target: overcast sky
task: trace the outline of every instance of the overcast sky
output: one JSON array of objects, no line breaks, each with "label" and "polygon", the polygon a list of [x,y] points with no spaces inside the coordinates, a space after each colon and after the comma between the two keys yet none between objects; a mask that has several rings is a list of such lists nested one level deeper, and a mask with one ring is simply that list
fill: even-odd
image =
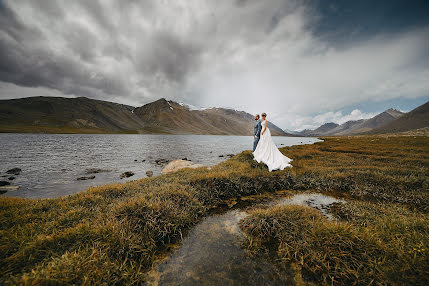
[{"label": "overcast sky", "polygon": [[0,99],[34,96],[83,96],[137,106],[153,101],[161,97],[202,107],[229,107],[254,113],[268,112],[268,119],[281,127],[293,130],[316,127],[323,123],[332,121],[340,123],[353,119],[368,118],[390,107],[407,111],[429,100],[429,0],[400,1],[396,0],[359,1],[325,0],[229,0],[173,0],[90,0],[0,0]]}]

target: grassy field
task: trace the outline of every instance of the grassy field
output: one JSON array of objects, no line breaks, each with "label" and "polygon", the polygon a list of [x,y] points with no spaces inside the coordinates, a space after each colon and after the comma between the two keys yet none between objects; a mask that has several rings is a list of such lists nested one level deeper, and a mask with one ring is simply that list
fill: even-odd
[{"label": "grassy field", "polygon": [[350,203],[332,208],[340,222],[328,221],[313,209],[295,206],[256,210],[240,224],[249,239],[248,247],[255,253],[262,251],[272,253],[280,272],[289,266],[297,271],[297,281],[332,284],[422,284],[428,280],[429,258],[427,250],[429,239],[428,217],[429,209],[429,138],[422,136],[369,136],[359,137],[326,138],[324,143],[283,148],[282,152],[293,159],[294,168],[270,173],[264,165],[256,163],[248,150],[210,169],[183,170],[176,173],[119,184],[96,187],[69,197],[54,199],[34,200],[0,197],[0,284],[30,283],[123,284],[138,284],[144,281],[146,272],[156,258],[168,252],[171,244],[179,242],[190,228],[227,200],[284,189],[313,190],[338,195],[347,199]]}]

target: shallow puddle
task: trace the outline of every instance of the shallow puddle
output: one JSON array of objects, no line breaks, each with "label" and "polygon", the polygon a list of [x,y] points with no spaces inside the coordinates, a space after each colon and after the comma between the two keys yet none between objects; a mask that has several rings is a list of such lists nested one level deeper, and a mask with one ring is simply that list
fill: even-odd
[{"label": "shallow puddle", "polygon": [[[245,209],[235,209],[222,214],[216,214],[208,217],[194,227],[183,241],[181,246],[173,252],[171,256],[158,265],[148,274],[148,285],[277,285],[294,284],[292,271],[279,273],[272,264],[266,258],[258,257],[249,257],[242,247],[244,239],[243,235],[237,223],[248,214]],[[328,217],[332,217],[329,213],[329,205],[336,202],[345,202],[335,198],[316,193],[305,193],[286,198],[278,199],[265,204],[269,206],[291,204],[308,205],[319,210]]]},{"label": "shallow puddle", "polygon": [[293,196],[289,198],[284,198],[279,201],[273,202],[273,205],[287,205],[291,204],[302,205],[307,205],[311,207],[315,208],[320,211],[323,215],[329,219],[335,219],[329,211],[332,204],[337,203],[345,203],[346,201],[333,197],[324,195],[319,193],[304,193],[302,194],[298,194]]}]

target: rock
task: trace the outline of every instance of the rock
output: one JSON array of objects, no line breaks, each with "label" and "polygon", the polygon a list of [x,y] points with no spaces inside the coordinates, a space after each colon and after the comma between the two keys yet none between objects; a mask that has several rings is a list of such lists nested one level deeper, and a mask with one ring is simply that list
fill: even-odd
[{"label": "rock", "polygon": [[90,169],[86,169],[85,172],[87,174],[93,174],[107,172],[111,172],[111,170],[102,169],[98,168],[88,168]]},{"label": "rock", "polygon": [[194,163],[190,161],[182,160],[174,160],[168,164],[162,171],[163,174],[172,173],[184,168],[194,168],[207,167],[203,165]]},{"label": "rock", "polygon": [[221,157],[219,158],[224,157],[224,155],[220,155],[217,157]]},{"label": "rock", "polygon": [[21,187],[19,186],[12,185],[8,186],[0,186],[0,193],[4,193],[10,190],[17,190]]},{"label": "rock", "polygon": [[169,163],[170,161],[166,159],[158,159],[154,161],[156,162],[155,163],[158,165],[164,165]]},{"label": "rock", "polygon": [[192,161],[187,159],[189,158],[186,157],[185,157],[180,160],[188,161]]},{"label": "rock", "polygon": [[234,156],[234,154],[227,154],[226,156],[230,157],[230,158]]},{"label": "rock", "polygon": [[6,173],[8,174],[19,175],[22,170],[19,168],[15,168],[8,170]]},{"label": "rock", "polygon": [[145,162],[147,160],[143,159],[142,162]]},{"label": "rock", "polygon": [[7,179],[11,180],[14,180],[15,178],[16,177],[12,176]]},{"label": "rock", "polygon": [[139,160],[135,159],[134,162],[137,162]]},{"label": "rock", "polygon": [[120,175],[120,179],[126,178],[130,177],[134,175],[134,172],[128,171],[126,172],[125,172]]},{"label": "rock", "polygon": [[10,182],[4,181],[0,181],[0,186],[5,186],[10,185]]},{"label": "rock", "polygon": [[78,180],[90,180],[95,178],[94,174],[93,176],[83,176],[76,179]]},{"label": "rock", "polygon": [[152,177],[153,175],[153,171],[150,170],[146,171],[147,178],[148,177]]}]

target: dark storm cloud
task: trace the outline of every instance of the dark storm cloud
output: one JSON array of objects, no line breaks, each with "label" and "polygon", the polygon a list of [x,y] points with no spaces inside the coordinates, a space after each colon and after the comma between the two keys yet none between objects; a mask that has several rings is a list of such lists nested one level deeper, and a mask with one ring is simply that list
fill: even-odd
[{"label": "dark storm cloud", "polygon": [[115,96],[131,96],[137,88],[127,81],[134,76],[134,82],[145,84],[139,96],[155,92],[153,77],[162,78],[162,85],[180,85],[186,80],[187,74],[197,65],[201,47],[186,37],[171,32],[170,26],[154,26],[157,15],[150,15],[148,22],[144,23],[146,14],[154,8],[149,5],[138,5],[139,1],[132,1],[122,4],[105,5],[105,2],[97,1],[62,2],[60,7],[59,2],[41,1],[34,1],[23,3],[3,2],[0,17],[0,81],[8,82],[27,87],[47,87],[59,90],[63,93],[95,97],[105,95],[105,99]]},{"label": "dark storm cloud", "polygon": [[[78,62],[71,58],[69,54],[65,53],[55,53],[48,48],[49,40],[41,31],[24,23],[22,18],[5,5],[0,11],[0,32],[0,80],[14,83],[21,86],[34,87],[43,86],[61,90],[66,93],[72,93],[75,91],[81,91],[81,85],[86,86],[89,82],[89,72]],[[68,39],[68,45],[73,46],[72,49],[82,56],[89,58],[85,51],[92,51],[81,47],[91,43],[91,36],[85,37],[88,33],[86,29],[71,26],[63,32]],[[53,5],[46,5],[47,1],[34,1],[33,4],[44,11],[44,16],[51,17],[57,17],[58,23],[62,16],[61,9]],[[112,88],[112,83],[108,82],[107,88],[102,84],[95,81],[90,84],[96,86],[109,90]],[[66,83],[67,79],[76,85]],[[83,95],[89,95],[86,91]]]}]

